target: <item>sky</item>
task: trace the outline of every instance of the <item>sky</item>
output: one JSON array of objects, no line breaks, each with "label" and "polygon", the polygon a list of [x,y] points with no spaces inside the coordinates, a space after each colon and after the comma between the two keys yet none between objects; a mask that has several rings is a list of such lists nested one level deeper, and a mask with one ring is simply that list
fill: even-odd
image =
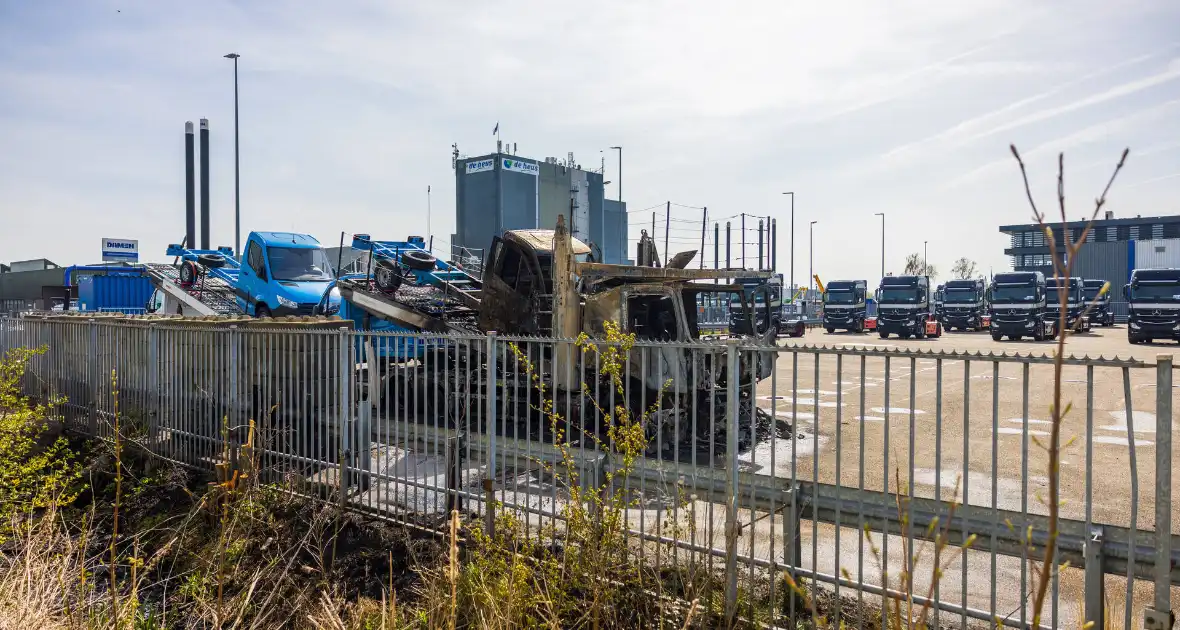
[{"label": "sky", "polygon": [[225,53],[239,53],[241,236],[252,230],[294,230],[334,246],[344,231],[394,240],[430,230],[444,247],[455,220],[451,143],[467,156],[494,150],[493,126],[526,157],[567,156],[590,168],[605,166],[608,198],[618,196],[617,146],[623,146],[624,196],[632,212],[632,238],[672,201],[671,250],[695,248],[704,206],[711,219],[733,217],[735,235],[742,213],[778,219],[778,270],[790,271],[790,191],[795,193],[794,277],[801,283],[811,268],[824,279],[880,277],[882,212],[885,216],[885,268],[897,273],[907,253],[923,252],[945,273],[959,256],[971,258],[983,272],[1011,268],[998,225],[1029,222],[1031,215],[1009,143],[1017,145],[1028,163],[1035,199],[1056,215],[1056,155],[1064,151],[1067,212],[1072,220],[1088,215],[1123,147],[1132,151],[1106,206],[1119,217],[1180,214],[1180,3],[1149,0],[1077,0],[1068,4],[1009,0],[957,2],[855,1],[832,3],[603,0],[595,3],[345,1],[333,3],[130,0],[0,0],[0,262],[45,257],[62,264],[95,262],[102,237],[139,239],[142,260],[164,261],[166,244],[180,241],[184,231],[184,122],[210,119],[212,242],[232,246],[234,197],[233,68]]}]

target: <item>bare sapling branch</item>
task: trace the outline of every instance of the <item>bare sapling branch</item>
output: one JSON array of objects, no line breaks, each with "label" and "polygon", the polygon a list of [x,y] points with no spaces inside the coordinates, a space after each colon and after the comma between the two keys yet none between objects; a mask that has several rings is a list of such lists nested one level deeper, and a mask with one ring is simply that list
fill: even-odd
[{"label": "bare sapling branch", "polygon": [[[1068,326],[1068,287],[1077,258],[1093,225],[1106,201],[1107,195],[1129,154],[1129,149],[1125,149],[1100,195],[1096,198],[1094,209],[1075,239],[1071,236],[1065,201],[1064,182],[1064,154],[1058,154],[1057,197],[1061,217],[1060,228],[1061,248],[1058,247],[1053,231],[1044,214],[1036,206],[1030,186],[1026,167],[1015,145],[1010,145],[1010,149],[1019,166],[1026,195],[1036,221],[1044,233],[1050,249],[1054,277],[1057,281],[1058,319],[1056,345],[1054,360],[1054,381],[1051,408],[1051,433],[1047,449],[1049,457],[1048,468],[1048,533],[1040,570],[1035,571],[1036,584],[1034,592],[1032,626],[1039,625],[1053,571],[1047,569],[1054,566],[1061,504],[1059,500],[1062,421],[1068,409],[1062,410],[1062,376],[1066,337],[1074,330]],[[1087,310],[1078,316],[1075,326],[1082,321],[1097,300],[1096,297]],[[1109,289],[1108,282],[1100,292],[1099,297]]]}]

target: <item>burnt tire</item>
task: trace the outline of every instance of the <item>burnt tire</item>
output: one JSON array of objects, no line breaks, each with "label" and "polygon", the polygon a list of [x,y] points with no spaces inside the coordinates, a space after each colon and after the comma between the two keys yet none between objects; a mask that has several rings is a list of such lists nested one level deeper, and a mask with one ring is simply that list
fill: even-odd
[{"label": "burnt tire", "polygon": [[217,254],[200,254],[197,258],[197,263],[206,268],[221,268],[225,266],[225,260],[224,256]]},{"label": "burnt tire", "polygon": [[402,263],[411,269],[423,271],[429,271],[434,269],[437,261],[437,258],[429,253],[422,250],[408,250],[401,254]]},{"label": "burnt tire", "polygon": [[179,271],[179,285],[186,287],[191,287],[195,285],[200,273],[198,268],[195,262],[186,260],[182,262]]},{"label": "burnt tire", "polygon": [[374,272],[374,281],[378,289],[382,292],[388,294],[396,293],[404,281],[400,271],[395,264],[390,261],[384,260],[380,260]]}]

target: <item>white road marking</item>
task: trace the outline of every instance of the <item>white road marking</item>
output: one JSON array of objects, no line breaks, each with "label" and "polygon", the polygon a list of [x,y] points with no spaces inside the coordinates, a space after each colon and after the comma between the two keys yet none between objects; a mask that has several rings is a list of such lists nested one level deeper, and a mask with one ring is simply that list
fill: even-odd
[{"label": "white road marking", "polygon": [[885,418],[881,416],[869,415],[865,416],[857,416],[857,419],[861,421],[883,422]]},{"label": "white road marking", "polygon": [[[1092,438],[1094,443],[1127,446],[1130,444],[1128,439],[1124,437],[1106,436],[1096,436]],[[1151,446],[1155,443],[1153,441],[1136,439],[1134,445],[1137,447]]]},{"label": "white road marking", "polygon": [[[1156,421],[1156,417],[1154,413],[1145,411],[1133,410],[1133,417],[1135,433],[1155,433]],[[1125,411],[1110,411],[1110,415],[1114,423],[1100,428],[1106,430],[1115,431],[1124,433],[1128,430]]]},{"label": "white road marking", "polygon": [[[1025,433],[1021,428],[1007,427],[1001,427],[996,429],[996,433],[1001,434],[1021,435],[1021,434]],[[1026,433],[1031,436],[1047,436],[1050,434],[1044,431],[1029,429]]]},{"label": "white road marking", "polygon": [[903,415],[908,415],[912,410],[915,415],[921,415],[925,413],[925,411],[917,409],[902,408],[896,407],[891,407],[887,409],[882,407],[873,407],[871,410],[876,413],[880,414]]},{"label": "white road marking", "polygon": [[[1050,425],[1053,423],[1047,420],[1035,419],[1030,418],[1027,422],[1031,425],[1037,424],[1042,425]],[[1005,421],[1016,424],[1023,424],[1025,419],[1019,418],[1010,418]]]}]

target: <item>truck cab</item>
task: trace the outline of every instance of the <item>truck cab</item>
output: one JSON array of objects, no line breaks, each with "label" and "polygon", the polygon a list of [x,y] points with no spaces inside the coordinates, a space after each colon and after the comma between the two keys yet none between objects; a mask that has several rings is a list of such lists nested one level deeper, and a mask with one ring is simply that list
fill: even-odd
[{"label": "truck cab", "polygon": [[1040,272],[1009,272],[995,275],[991,285],[990,326],[993,340],[999,341],[1006,335],[1013,340],[1019,340],[1026,335],[1038,341],[1055,338],[1056,334],[1057,320],[1053,319],[1048,309],[1045,276]]},{"label": "truck cab", "polygon": [[1137,269],[1132,272],[1130,283],[1124,286],[1124,294],[1128,301],[1128,341],[1133,344],[1152,341],[1156,339],[1171,339],[1180,340],[1180,269]]},{"label": "truck cab", "polygon": [[[927,323],[933,314],[933,297],[929,284],[929,278],[925,276],[904,275],[883,277],[877,292],[878,312],[876,324],[880,338],[885,339],[891,334],[896,334],[903,339],[911,337],[924,338],[927,334]],[[938,336],[939,328],[936,322],[934,333],[930,336]]]},{"label": "truck cab", "polygon": [[823,326],[829,334],[838,329],[859,333],[864,332],[867,313],[867,280],[832,280],[826,286],[823,295]]},{"label": "truck cab", "polygon": [[961,279],[949,280],[944,286],[944,303],[941,319],[948,330],[960,329],[981,331],[985,329],[984,322],[988,315],[987,287],[984,279]]},{"label": "truck cab", "polygon": [[1060,322],[1060,316],[1061,302],[1059,298],[1059,288],[1064,287],[1067,295],[1066,304],[1066,328],[1071,329],[1077,329],[1087,332],[1091,331],[1088,316],[1085,312],[1085,306],[1083,282],[1081,278],[1070,277],[1068,278],[1046,278],[1046,284],[1048,313],[1055,321]]},{"label": "truck cab", "polygon": [[767,322],[776,335],[802,336],[804,329],[803,323],[786,310],[783,300],[783,279],[780,273],[768,279],[746,279],[735,283],[740,292],[729,293],[729,327],[731,331],[743,331],[739,334],[749,334],[750,325],[759,330],[766,330]]},{"label": "truck cab", "polygon": [[945,303],[945,285],[941,284],[936,287],[934,294],[934,308],[935,316],[941,321],[943,320]]},{"label": "truck cab", "polygon": [[1094,305],[1089,314],[1090,321],[1105,327],[1114,326],[1114,315],[1110,300],[1110,291],[1102,292],[1102,288],[1108,283],[1104,280],[1096,279],[1083,279],[1083,297],[1085,306]]},{"label": "truck cab", "polygon": [[[257,317],[296,315],[335,314],[341,304],[336,288],[324,299],[335,274],[325,250],[315,238],[309,235],[283,232],[250,232],[234,290],[240,308],[246,314]],[[326,312],[319,314],[317,307],[323,301],[326,305]]]}]

